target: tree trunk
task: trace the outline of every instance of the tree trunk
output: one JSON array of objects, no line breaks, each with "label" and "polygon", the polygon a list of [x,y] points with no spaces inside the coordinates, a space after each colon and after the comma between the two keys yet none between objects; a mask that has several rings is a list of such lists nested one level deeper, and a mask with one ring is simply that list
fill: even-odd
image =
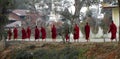
[{"label": "tree trunk", "polygon": [[3,36],[5,35],[0,35],[0,37],[2,40],[0,42],[0,47],[1,45],[0,51],[1,51],[5,49],[7,45],[6,44],[6,37]]},{"label": "tree trunk", "polygon": [[[119,8],[119,16],[120,14],[120,0],[118,0]],[[119,44],[120,42],[120,23],[119,25]],[[120,20],[120,15],[119,17],[119,22]]]},{"label": "tree trunk", "polygon": [[3,36],[3,48],[5,49],[7,47],[6,38],[7,40],[6,36]]},{"label": "tree trunk", "polygon": [[3,26],[0,26],[0,40],[4,39],[2,38],[3,36]]},{"label": "tree trunk", "polygon": [[78,0],[74,0],[75,2],[75,14],[74,12],[75,19],[73,19],[74,21],[76,19],[77,21],[79,19],[80,11],[83,5],[86,0],[81,0],[83,1]]},{"label": "tree trunk", "polygon": [[0,32],[0,40],[2,41],[3,49],[5,49],[7,45],[6,41],[7,37],[7,32],[5,32],[4,27],[1,27]]},{"label": "tree trunk", "polygon": [[62,37],[63,43],[65,43],[65,38],[63,34]]}]

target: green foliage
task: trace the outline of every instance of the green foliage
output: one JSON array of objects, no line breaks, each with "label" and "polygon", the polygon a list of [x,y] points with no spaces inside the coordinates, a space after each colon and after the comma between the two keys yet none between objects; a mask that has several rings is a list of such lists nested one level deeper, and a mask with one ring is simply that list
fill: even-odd
[{"label": "green foliage", "polygon": [[34,58],[37,59],[48,59],[49,58],[48,54],[50,53],[46,50],[43,49],[36,51],[34,53]]},{"label": "green foliage", "polygon": [[82,48],[80,49],[79,50],[79,59],[87,59],[85,55],[84,55],[87,51],[89,49]]},{"label": "green foliage", "polygon": [[30,51],[32,52],[23,49],[17,50],[16,51],[11,53],[11,59],[76,59],[80,58],[78,59],[82,58],[86,58],[87,57],[83,54],[86,53],[87,49],[81,48],[79,49],[74,47],[66,46],[65,48],[58,50],[54,48],[52,49],[43,49],[45,48],[33,51]]},{"label": "green foliage", "polygon": [[14,9],[15,4],[14,1],[14,0],[0,0],[0,8],[1,6],[0,11],[0,15],[7,14],[8,14],[9,10],[10,9]]},{"label": "green foliage", "polygon": [[11,9],[13,9],[14,6],[13,5],[14,3],[15,5],[14,0],[0,0],[0,20],[1,24],[0,22],[0,27],[5,25],[8,21],[8,17],[7,19],[8,16],[7,16]]},{"label": "green foliage", "polygon": [[34,45],[30,45],[25,48],[27,49],[33,49],[37,46]]},{"label": "green foliage", "polygon": [[12,53],[11,58],[12,59],[33,59],[33,57],[31,53],[26,51],[27,50],[22,49],[18,50],[20,49],[16,50],[16,51]]},{"label": "green foliage", "polygon": [[10,11],[10,10],[14,9],[15,4],[14,1],[15,0],[0,0],[0,37],[1,39],[0,40],[4,39],[1,37],[5,36],[3,35],[4,31],[4,27],[8,22],[8,15]]},{"label": "green foliage", "polygon": [[63,41],[64,43],[65,41],[65,35],[68,34],[68,35],[73,31],[71,27],[71,23],[70,25],[67,20],[65,20],[63,25],[57,29],[58,36],[59,35],[62,37]]},{"label": "green foliage", "polygon": [[0,26],[5,25],[8,21],[7,16],[3,15],[0,15]]},{"label": "green foliage", "polygon": [[79,53],[77,49],[71,47],[67,47],[65,48],[62,50],[61,50],[59,54],[60,54],[59,58],[60,56],[60,59],[78,59],[78,57]]}]

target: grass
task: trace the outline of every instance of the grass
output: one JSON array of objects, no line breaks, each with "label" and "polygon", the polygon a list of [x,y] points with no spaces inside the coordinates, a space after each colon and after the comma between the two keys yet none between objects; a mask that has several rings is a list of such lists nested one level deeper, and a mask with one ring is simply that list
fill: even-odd
[{"label": "grass", "polygon": [[[117,50],[118,50],[120,49],[120,48],[118,49],[118,45],[115,43],[64,43],[66,44],[60,43],[34,43],[33,45],[33,42],[29,43],[25,42],[27,43],[20,43],[18,44],[16,43],[10,46],[5,50],[2,52],[4,53],[4,51],[8,50],[9,50],[11,51],[6,53],[7,57],[9,57],[9,59],[98,59],[98,57],[102,59],[106,59],[107,56],[108,58],[108,55],[112,53],[112,51],[116,52],[117,54],[116,55],[117,57],[119,53],[117,53]],[[1,55],[3,54],[0,54],[0,58],[2,57]],[[12,47],[14,46],[14,47],[12,50],[11,47]],[[4,57],[3,59],[5,59]],[[104,55],[104,58],[103,57]]]}]

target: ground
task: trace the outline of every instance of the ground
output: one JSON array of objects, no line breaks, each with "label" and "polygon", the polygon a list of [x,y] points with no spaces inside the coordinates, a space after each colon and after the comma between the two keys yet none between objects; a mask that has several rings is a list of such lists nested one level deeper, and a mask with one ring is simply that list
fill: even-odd
[{"label": "ground", "polygon": [[73,43],[75,42],[70,43],[54,42],[31,42],[25,41],[27,42],[16,41],[18,42],[14,41],[9,41],[8,44],[9,46],[5,49],[0,51],[0,59],[120,59],[120,51],[119,53],[120,48],[118,44],[115,42],[110,43],[110,42],[103,43],[101,42],[97,43],[99,42],[95,43],[89,42],[90,43],[83,42]]}]

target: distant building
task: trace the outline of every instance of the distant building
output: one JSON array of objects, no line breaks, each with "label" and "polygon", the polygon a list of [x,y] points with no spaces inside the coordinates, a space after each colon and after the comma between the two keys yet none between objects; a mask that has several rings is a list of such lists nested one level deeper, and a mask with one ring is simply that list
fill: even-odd
[{"label": "distant building", "polygon": [[107,9],[112,9],[112,19],[115,23],[117,26],[118,28],[119,26],[119,15],[120,17],[119,10],[119,6],[118,5],[106,4],[102,4],[102,8]]},{"label": "distant building", "polygon": [[36,13],[30,12],[30,10],[16,9],[14,10],[10,13],[8,18],[9,20],[9,24],[6,25],[6,27],[19,27],[23,26],[27,24],[27,21],[31,23],[31,24],[35,24],[37,19],[38,17],[39,19],[39,15]]},{"label": "distant building", "polygon": [[9,24],[6,25],[6,27],[21,27],[22,23],[22,20],[25,20],[25,18],[27,14],[25,14],[29,11],[27,10],[23,10],[18,9],[14,10],[10,13],[8,17],[9,21]]}]

